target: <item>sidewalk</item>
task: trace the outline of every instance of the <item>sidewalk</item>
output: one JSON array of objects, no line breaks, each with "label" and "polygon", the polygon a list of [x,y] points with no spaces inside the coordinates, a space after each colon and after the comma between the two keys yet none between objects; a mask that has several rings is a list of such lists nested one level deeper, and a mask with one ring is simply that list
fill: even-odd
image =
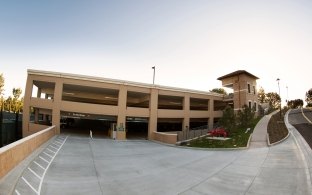
[{"label": "sidewalk", "polygon": [[267,147],[267,127],[270,119],[272,115],[273,115],[278,112],[278,110],[273,112],[268,115],[266,115],[259,121],[254,130],[252,134],[251,142],[250,143],[250,147],[253,148]]}]

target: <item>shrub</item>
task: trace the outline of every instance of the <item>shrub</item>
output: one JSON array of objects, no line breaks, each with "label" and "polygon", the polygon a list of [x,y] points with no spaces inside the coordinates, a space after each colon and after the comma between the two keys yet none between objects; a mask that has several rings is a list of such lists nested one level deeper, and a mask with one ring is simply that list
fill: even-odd
[{"label": "shrub", "polygon": [[240,128],[246,128],[252,126],[254,118],[255,118],[255,113],[254,109],[249,108],[247,105],[244,105],[242,110],[239,110],[237,116],[238,124]]},{"label": "shrub", "polygon": [[229,106],[227,106],[223,112],[223,116],[221,117],[219,121],[220,125],[226,129],[226,130],[230,132],[234,130],[236,127],[236,116],[234,112],[233,108],[232,108]]}]

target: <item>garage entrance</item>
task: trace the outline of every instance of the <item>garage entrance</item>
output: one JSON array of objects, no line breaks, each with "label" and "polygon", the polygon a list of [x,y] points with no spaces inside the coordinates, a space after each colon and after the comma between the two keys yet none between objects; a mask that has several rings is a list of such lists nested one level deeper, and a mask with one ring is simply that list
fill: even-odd
[{"label": "garage entrance", "polygon": [[210,119],[206,118],[190,118],[190,129],[197,129],[204,128],[208,128],[208,120]]},{"label": "garage entrance", "polygon": [[183,118],[158,118],[157,125],[157,132],[171,132],[182,131],[183,127]]},{"label": "garage entrance", "polygon": [[127,139],[147,139],[148,137],[148,118],[140,117],[127,117],[126,120],[126,135]]},{"label": "garage entrance", "polygon": [[94,138],[98,137],[105,138],[110,138],[110,131],[109,131],[113,123],[114,125],[117,121],[117,117],[115,116],[96,115],[94,114],[81,113],[69,112],[61,111],[61,133],[72,134],[84,136],[89,136],[90,134],[90,130],[91,130]]}]

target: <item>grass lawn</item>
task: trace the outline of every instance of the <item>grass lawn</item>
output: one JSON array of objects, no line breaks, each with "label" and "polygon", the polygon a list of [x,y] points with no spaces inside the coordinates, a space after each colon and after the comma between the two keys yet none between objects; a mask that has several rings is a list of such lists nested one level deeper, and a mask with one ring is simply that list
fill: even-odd
[{"label": "grass lawn", "polygon": [[224,140],[215,140],[207,139],[208,136],[196,139],[184,144],[185,145],[189,147],[209,148],[233,148],[246,147],[247,145],[250,134],[252,133],[255,126],[260,119],[261,118],[256,118],[253,123],[251,130],[246,133],[245,132],[247,128],[241,128],[230,132],[229,137],[232,139]]}]

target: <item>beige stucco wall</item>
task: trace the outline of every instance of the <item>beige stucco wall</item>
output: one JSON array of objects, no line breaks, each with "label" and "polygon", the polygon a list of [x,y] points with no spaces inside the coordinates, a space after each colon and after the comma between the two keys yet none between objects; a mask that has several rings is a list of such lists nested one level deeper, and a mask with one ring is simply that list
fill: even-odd
[{"label": "beige stucco wall", "polygon": [[160,132],[153,132],[154,134],[154,140],[169,144],[176,144],[177,142],[177,134],[168,133]]},{"label": "beige stucco wall", "polygon": [[[241,74],[235,76],[222,79],[222,84],[223,86],[227,86],[231,84],[233,84],[232,88],[233,90],[234,96],[233,100],[234,104],[234,109],[237,110],[241,109],[244,105],[248,105],[249,101],[252,102],[252,107],[255,101],[256,102],[258,106],[257,93],[257,88],[254,95],[253,86],[257,87],[256,79],[246,74]],[[248,84],[250,84],[250,93],[248,93]]]},{"label": "beige stucco wall", "polygon": [[[223,96],[205,92],[196,91],[174,88],[164,87],[146,84],[134,83],[122,81],[108,80],[101,80],[101,78],[97,78],[78,75],[74,75],[40,71],[29,71],[26,84],[24,104],[23,127],[23,135],[26,136],[39,130],[29,123],[30,111],[30,107],[34,107],[42,109],[50,109],[52,113],[52,125],[55,125],[56,133],[60,133],[60,111],[83,113],[88,113],[101,115],[116,116],[117,118],[117,128],[122,125],[125,129],[126,116],[149,118],[148,129],[148,139],[156,139],[154,134],[157,130],[157,118],[179,118],[183,119],[183,128],[189,125],[190,118],[209,118],[210,129],[213,124],[213,118],[222,116],[222,111],[213,111],[213,100],[222,100]],[[87,103],[83,103],[67,101],[62,100],[63,86],[65,84],[110,89],[114,89],[119,91],[118,96],[118,106]],[[32,87],[34,81],[43,81],[53,83],[55,84],[53,99],[43,99],[35,97],[32,97]],[[127,107],[127,91],[145,93],[150,95],[149,108],[145,108]],[[158,109],[158,95],[177,96],[183,98],[183,110]],[[207,99],[209,102],[208,111],[196,111],[190,110],[190,98],[196,98]],[[88,96],[87,92],[84,96]]]},{"label": "beige stucco wall", "polygon": [[12,143],[8,145],[1,148],[0,149],[0,179],[4,176],[17,165],[30,154],[41,145],[47,141],[55,135],[55,130],[54,126],[53,126],[46,129],[39,132]]}]

